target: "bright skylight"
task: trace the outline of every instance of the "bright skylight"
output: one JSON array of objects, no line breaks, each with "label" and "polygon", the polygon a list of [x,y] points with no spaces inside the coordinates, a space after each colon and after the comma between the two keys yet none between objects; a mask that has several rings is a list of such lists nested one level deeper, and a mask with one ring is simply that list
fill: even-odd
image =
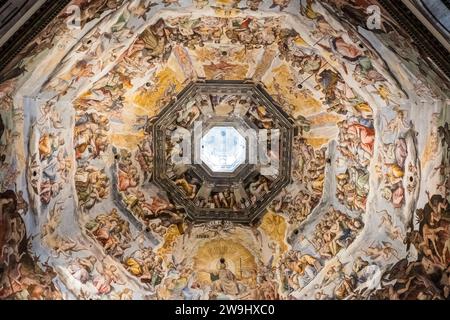
[{"label": "bright skylight", "polygon": [[201,144],[201,160],[214,172],[224,172],[228,173],[232,172],[241,164],[245,162],[246,156],[246,140],[234,127],[213,127],[202,137]]}]

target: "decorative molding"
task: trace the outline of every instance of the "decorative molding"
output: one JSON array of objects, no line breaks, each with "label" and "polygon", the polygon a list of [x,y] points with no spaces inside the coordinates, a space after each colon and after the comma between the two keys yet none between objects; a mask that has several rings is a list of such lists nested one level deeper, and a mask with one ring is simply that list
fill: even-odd
[{"label": "decorative molding", "polygon": [[37,35],[61,12],[71,0],[48,0],[13,34],[0,48],[0,72],[8,66],[13,60],[28,44],[32,42]]},{"label": "decorative molding", "polygon": [[450,78],[450,61],[449,59],[450,53],[441,43],[416,16],[402,1],[382,0],[377,0],[380,4],[390,15],[408,34],[413,40],[422,53],[432,61],[436,70],[435,71],[448,78]]}]

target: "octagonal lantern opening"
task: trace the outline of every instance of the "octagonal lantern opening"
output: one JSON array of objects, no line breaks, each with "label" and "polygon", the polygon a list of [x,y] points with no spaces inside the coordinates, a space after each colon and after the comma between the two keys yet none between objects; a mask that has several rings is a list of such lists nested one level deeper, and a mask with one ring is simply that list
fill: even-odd
[{"label": "octagonal lantern opening", "polygon": [[214,172],[225,172],[230,173],[236,170],[237,167],[245,162],[246,158],[246,140],[235,128],[228,126],[221,127],[217,126],[210,129],[201,139],[201,144],[200,159]]},{"label": "octagonal lantern opening", "polygon": [[[290,182],[292,141],[295,132],[293,121],[260,85],[247,81],[206,80],[188,84],[157,117],[151,124],[153,139],[154,155],[153,182],[167,192],[168,197],[180,208],[184,210],[188,219],[198,224],[214,220],[223,220],[246,224],[255,223],[266,211],[272,200]],[[268,170],[274,167],[274,162],[276,170]],[[183,137],[179,139],[181,132]]]}]

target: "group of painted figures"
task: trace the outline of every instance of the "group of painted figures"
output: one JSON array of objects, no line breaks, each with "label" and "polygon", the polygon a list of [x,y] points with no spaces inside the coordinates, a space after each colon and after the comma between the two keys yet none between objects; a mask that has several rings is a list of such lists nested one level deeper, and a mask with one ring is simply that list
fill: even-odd
[{"label": "group of painted figures", "polygon": [[[224,209],[235,211],[248,207],[254,204],[265,195],[269,193],[273,179],[277,177],[276,173],[270,179],[259,173],[244,181],[242,187],[238,186],[233,188],[213,186],[210,182],[208,187],[196,171],[189,165],[194,163],[192,155],[187,164],[180,160],[188,155],[184,155],[186,139],[191,139],[191,135],[186,136],[182,133],[191,131],[195,121],[207,124],[208,118],[215,117],[232,121],[237,117],[242,121],[247,119],[260,129],[274,129],[274,121],[264,106],[259,106],[248,97],[222,94],[208,95],[203,94],[197,100],[178,111],[175,123],[167,128],[166,133],[166,170],[167,174],[174,183],[187,198],[192,200],[196,207],[212,209]],[[269,142],[265,154],[268,158],[268,163],[278,158],[278,154],[273,151]],[[247,137],[249,145],[252,140],[253,146],[248,148],[256,148],[261,142],[257,141],[258,137],[256,132],[253,137]],[[268,131],[268,138],[270,142],[270,131]],[[261,157],[258,153],[257,157]]]}]

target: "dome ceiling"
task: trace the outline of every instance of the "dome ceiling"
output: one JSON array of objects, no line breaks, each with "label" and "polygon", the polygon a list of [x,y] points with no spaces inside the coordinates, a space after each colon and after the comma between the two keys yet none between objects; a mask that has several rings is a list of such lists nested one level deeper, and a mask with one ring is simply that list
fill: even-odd
[{"label": "dome ceiling", "polygon": [[172,104],[167,107],[158,115],[151,132],[155,154],[154,161],[154,182],[167,192],[193,222],[216,220],[224,220],[242,223],[255,223],[259,215],[265,211],[267,206],[274,198],[290,181],[291,153],[294,130],[293,122],[260,86],[241,81],[209,81],[188,85]]},{"label": "dome ceiling", "polygon": [[[1,264],[5,275],[21,272],[16,285],[1,283],[0,298],[95,299],[321,299],[392,299],[447,298],[449,293],[448,192],[450,133],[448,123],[448,80],[440,77],[408,36],[384,11],[378,27],[369,29],[367,9],[377,1],[229,1],[73,1],[21,54],[22,61],[4,71],[0,85],[0,162]],[[418,278],[434,282],[432,289]],[[225,268],[232,277],[222,277]]]}]

